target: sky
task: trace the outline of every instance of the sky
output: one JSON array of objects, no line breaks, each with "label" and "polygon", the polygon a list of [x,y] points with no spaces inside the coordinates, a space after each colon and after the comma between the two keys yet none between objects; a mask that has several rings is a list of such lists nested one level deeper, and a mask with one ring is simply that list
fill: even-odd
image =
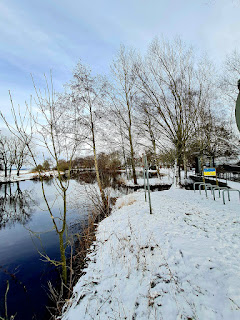
[{"label": "sky", "polygon": [[194,46],[197,52],[205,52],[220,68],[227,54],[231,53],[235,49],[240,50],[240,23],[239,19],[240,9],[240,0],[118,0],[94,0],[90,1],[74,0],[6,0],[0,0],[0,109],[10,120],[10,104],[8,90],[12,93],[14,103],[22,105],[34,91],[30,73],[32,74],[38,87],[43,87],[44,73],[48,74],[52,70],[54,86],[57,91],[62,89],[62,85],[71,79],[72,71],[79,59],[91,67],[94,73],[108,73],[110,64],[121,44],[135,48],[144,54],[153,38],[157,36],[171,39],[178,35],[188,44]]}]

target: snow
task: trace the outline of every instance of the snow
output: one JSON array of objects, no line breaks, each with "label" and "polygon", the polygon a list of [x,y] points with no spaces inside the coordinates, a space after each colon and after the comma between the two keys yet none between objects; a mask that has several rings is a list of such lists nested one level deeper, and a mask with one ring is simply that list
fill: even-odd
[{"label": "snow", "polygon": [[[150,179],[151,183],[151,185],[159,185],[172,184],[173,182],[173,171],[172,169],[168,169],[162,168],[160,171],[161,177],[159,178],[152,178]],[[133,179],[129,180],[123,178],[126,186],[135,186]],[[137,178],[138,187],[139,186],[143,186],[144,184],[144,178]],[[149,173],[153,173],[157,174],[157,171],[155,170],[149,170],[148,169]],[[138,172],[143,172],[142,169],[139,169]]]},{"label": "snow", "polygon": [[169,191],[151,192],[153,214],[149,215],[149,206],[144,200],[144,191],[139,191],[118,199],[112,214],[101,222],[98,227],[96,240],[87,257],[88,264],[84,271],[85,273],[76,284],[72,298],[65,305],[62,320],[94,319],[165,319],[169,320],[182,319],[206,319],[210,320],[227,319],[240,319],[240,207],[238,194],[231,193],[231,201],[223,205],[222,198],[214,200],[198,192],[172,187]]},{"label": "snow", "polygon": [[[8,175],[5,179],[4,172],[5,171],[0,171],[0,183],[15,182],[20,181],[31,180],[37,178],[38,178],[39,174],[36,172],[31,172],[31,170],[21,170],[19,176],[17,176],[17,171],[15,170],[13,170],[10,177]],[[42,176],[47,177],[52,176],[56,176],[58,175],[57,171],[53,170],[51,170],[43,173],[42,172]],[[60,173],[63,174],[64,174],[64,172]]]}]

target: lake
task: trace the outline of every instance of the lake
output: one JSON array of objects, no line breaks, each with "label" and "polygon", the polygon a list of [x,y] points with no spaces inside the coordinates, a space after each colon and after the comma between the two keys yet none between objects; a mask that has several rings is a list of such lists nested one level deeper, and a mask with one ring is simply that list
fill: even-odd
[{"label": "lake", "polygon": [[[4,317],[4,298],[8,279],[9,283],[9,291],[7,296],[8,316],[17,314],[15,319],[26,320],[35,319],[40,320],[45,319],[49,319],[49,314],[45,307],[50,303],[48,296],[48,280],[55,284],[59,278],[59,273],[54,266],[44,260],[39,253],[47,254],[51,259],[60,260],[59,243],[59,237],[53,229],[53,224],[42,195],[41,182],[29,180],[17,183],[5,184],[0,185],[0,316]],[[88,217],[88,213],[92,207],[92,203],[89,196],[92,192],[91,190],[95,185],[95,178],[94,174],[82,174],[80,178],[70,180],[69,188],[67,192],[68,198],[68,206],[67,223],[70,235],[81,231],[81,227]],[[44,182],[45,192],[50,205],[55,216],[61,216],[62,201],[61,197],[57,192],[54,180],[49,180]],[[106,185],[116,180],[108,175]],[[121,194],[120,190],[114,196]]]}]

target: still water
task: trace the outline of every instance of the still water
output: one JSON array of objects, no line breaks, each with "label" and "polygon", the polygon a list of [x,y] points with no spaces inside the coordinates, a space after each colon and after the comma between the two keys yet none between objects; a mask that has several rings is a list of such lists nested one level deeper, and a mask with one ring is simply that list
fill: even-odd
[{"label": "still water", "polygon": [[[51,259],[60,260],[58,236],[53,229],[53,224],[42,195],[41,184],[39,181],[21,181],[23,182],[0,185],[0,316],[5,317],[4,298],[8,279],[9,283],[9,291],[7,296],[8,316],[16,315],[15,319],[18,320],[38,319],[36,320],[49,319],[49,314],[46,309],[46,305],[49,305],[48,292],[48,281],[56,284],[59,274],[55,267],[51,265],[42,258],[39,253],[47,254]],[[89,181],[85,179],[85,184],[81,179],[75,180],[71,179],[67,193],[68,197],[68,208],[67,221],[69,233],[81,232],[81,227],[86,219],[89,211],[92,205],[89,195],[94,179],[88,176]],[[46,195],[53,212],[54,216],[61,216],[62,201],[61,196],[57,193],[55,184],[53,180],[49,180],[44,183]]]}]

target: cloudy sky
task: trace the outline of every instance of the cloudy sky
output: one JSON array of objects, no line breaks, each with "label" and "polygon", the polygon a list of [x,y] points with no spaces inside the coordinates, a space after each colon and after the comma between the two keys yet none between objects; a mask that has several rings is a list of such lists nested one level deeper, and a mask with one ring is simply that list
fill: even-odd
[{"label": "cloudy sky", "polygon": [[214,62],[220,67],[226,55],[235,49],[240,50],[240,0],[117,0],[94,0],[90,1],[74,0],[0,0],[0,109],[8,116],[10,106],[8,94],[8,89],[12,91],[15,102],[22,104],[33,91],[30,73],[32,73],[38,85],[42,86],[43,74],[52,70],[55,88],[59,91],[63,83],[67,82],[71,77],[71,71],[79,59],[91,66],[94,72],[107,73],[109,69],[109,65],[121,43],[132,46],[144,53],[152,39],[156,36],[171,38],[178,35],[186,42],[194,46],[197,51],[205,51]]}]

